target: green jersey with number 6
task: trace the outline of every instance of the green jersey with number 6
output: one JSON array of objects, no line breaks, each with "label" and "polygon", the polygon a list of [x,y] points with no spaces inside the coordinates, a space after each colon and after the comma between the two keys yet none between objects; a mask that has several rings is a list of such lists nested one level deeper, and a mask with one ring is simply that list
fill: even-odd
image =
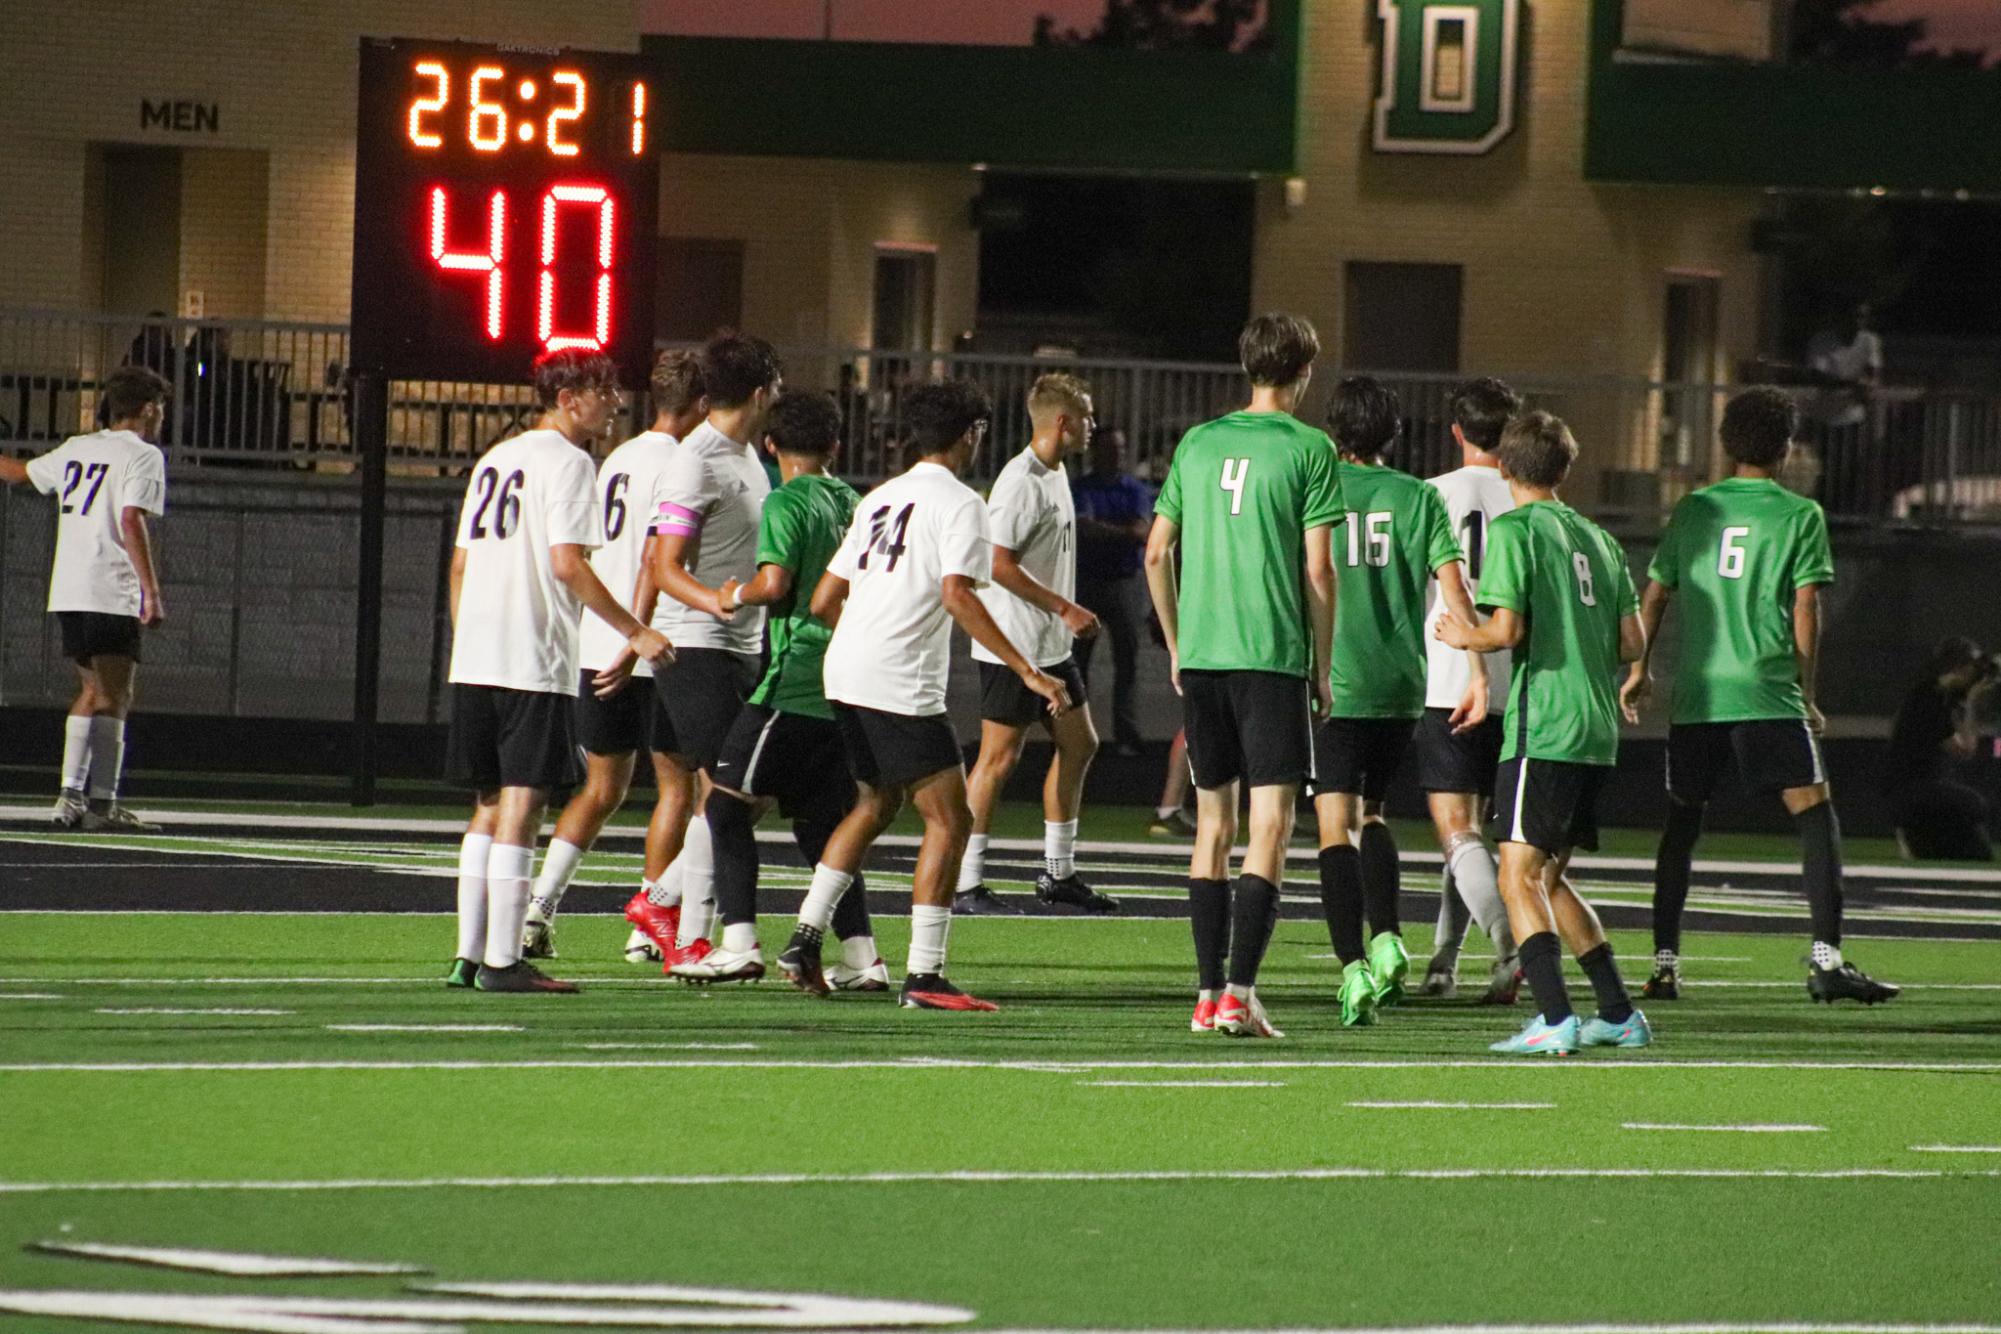
[{"label": "green jersey with number 6", "polygon": [[1180,526],[1181,560],[1178,651],[1180,667],[1193,670],[1260,671],[1308,677],[1311,651],[1304,581],[1304,534],[1308,529],[1340,522],[1342,507],[1334,447],[1328,436],[1287,414],[1239,411],[1191,429],[1177,447],[1155,511]]},{"label": "green jersey with number 6", "polygon": [[1424,712],[1428,663],[1424,638],[1431,572],[1464,558],[1439,492],[1419,479],[1394,468],[1342,461],[1337,465],[1341,491],[1348,512],[1343,528],[1334,535],[1333,555],[1338,577],[1337,615],[1330,675],[1333,717],[1415,719]]},{"label": "green jersey with number 6", "polygon": [[1765,478],[1730,478],[1689,494],[1676,507],[1649,569],[1650,579],[1679,592],[1680,650],[1676,665],[1671,721],[1676,724],[1805,718],[1806,711],[1794,641],[1792,611],[1797,589],[1834,582],[1834,570],[1826,522],[1821,506]]},{"label": "green jersey with number 6", "polygon": [[1493,520],[1477,596],[1481,607],[1511,609],[1523,622],[1523,638],[1513,651],[1514,673],[1506,711],[1502,760],[1518,757],[1602,766],[1616,763],[1619,735],[1618,689],[1620,620],[1638,610],[1637,594],[1620,545],[1608,533],[1561,502],[1537,500]]},{"label": "green jersey with number 6", "polygon": [[823,661],[833,631],[810,614],[809,605],[814,589],[846,534],[861,497],[845,482],[831,476],[802,473],[772,492],[762,511],[756,556],[757,565],[780,564],[794,575],[791,592],[769,612],[769,660],[765,675],[751,695],[750,702],[780,712],[831,720],[833,714],[823,689]]}]

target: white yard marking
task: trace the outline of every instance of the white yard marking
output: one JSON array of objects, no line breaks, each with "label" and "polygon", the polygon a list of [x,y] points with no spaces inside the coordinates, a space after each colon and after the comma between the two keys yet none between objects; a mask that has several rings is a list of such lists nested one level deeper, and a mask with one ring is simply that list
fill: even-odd
[{"label": "white yard marking", "polygon": [[565,1044],[583,1050],[658,1050],[755,1051],[760,1049],[759,1044],[748,1042],[733,1043],[721,1042],[588,1042]]},{"label": "white yard marking", "polygon": [[324,1024],[326,1031],[367,1034],[388,1033],[516,1033],[524,1031],[524,1026],[507,1024],[405,1024],[383,1023]]},{"label": "white yard marking", "polygon": [[[1704,1069],[2001,1074],[2001,1061],[1902,1062],[1853,1060],[1785,1061],[1746,1059],[1522,1061],[1504,1057],[1472,1059],[1315,1059],[1219,1061],[1117,1060],[1041,1061],[932,1057],[895,1059],[821,1058],[709,1059],[587,1058],[160,1062],[25,1062],[0,1064],[0,1073],[280,1073],[310,1071],[382,1071],[627,1069],[632,1070],[728,1069],[733,1070],[868,1070],[904,1073],[980,1070],[1067,1075],[1126,1070],[1224,1072],[1299,1070],[1471,1069],[1546,1072],[1636,1073]],[[430,1026],[405,1026],[405,1031],[429,1031]],[[377,1026],[367,1026],[383,1032],[397,1026]],[[482,1026],[461,1026],[462,1032]]]},{"label": "white yard marking", "polygon": [[184,1271],[244,1277],[319,1277],[421,1275],[431,1272],[422,1266],[357,1262],[319,1258],[284,1257],[245,1253],[55,1241],[32,1242],[29,1250],[79,1258],[117,1261]]},{"label": "white yard marking", "polygon": [[1239,1080],[1100,1080],[1096,1081],[1079,1081],[1080,1086],[1103,1088],[1166,1088],[1187,1089],[1191,1088],[1254,1089],[1286,1088],[1285,1083],[1277,1081]]},{"label": "white yard marking", "polygon": [[1408,1101],[1368,1101],[1348,1101],[1345,1106],[1360,1109],[1401,1110],[1551,1110],[1557,1106],[1553,1102],[1487,1102],[1422,1100]]},{"label": "white yard marking", "polygon": [[0,1001],[39,1001],[64,999],[61,995],[53,993],[5,993],[0,995]]},{"label": "white yard marking", "polygon": [[94,1012],[98,1014],[121,1016],[153,1015],[172,1016],[286,1016],[294,1014],[293,1010],[270,1008],[180,1007],[97,1007]]},{"label": "white yard marking", "polygon": [[2001,1145],[1956,1145],[1932,1144],[1910,1146],[1910,1151],[1914,1152],[1960,1154],[2001,1154]]},{"label": "white yard marking", "polygon": [[915,1184],[1092,1184],[1386,1180],[1468,1181],[1531,1179],[1922,1180],[2001,1180],[2001,1169],[1760,1169],[1613,1167],[1603,1168],[1541,1167],[1396,1169],[1360,1167],[1316,1167],[1287,1169],[1059,1171],[951,1170],[898,1172],[633,1175],[598,1175],[268,1180],[166,1180],[46,1182],[0,1181],[0,1195],[85,1193],[326,1192],[461,1189],[487,1190],[591,1188],[864,1186]]},{"label": "white yard marking", "polygon": [[1713,1132],[1767,1134],[1782,1133],[1821,1133],[1827,1130],[1826,1126],[1798,1123],[1783,1123],[1711,1124],[1627,1122],[1622,1124],[1622,1129],[1636,1131],[1682,1132]]}]

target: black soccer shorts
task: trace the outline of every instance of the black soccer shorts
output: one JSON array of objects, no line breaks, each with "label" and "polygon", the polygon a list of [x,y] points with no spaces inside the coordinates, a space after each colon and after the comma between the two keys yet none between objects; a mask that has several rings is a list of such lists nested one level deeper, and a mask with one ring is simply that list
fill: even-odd
[{"label": "black soccer shorts", "polygon": [[1410,743],[1417,721],[1405,719],[1356,718],[1329,718],[1321,723],[1315,741],[1316,771],[1313,792],[1359,795],[1367,802],[1383,801]]},{"label": "black soccer shorts", "polygon": [[677,650],[675,662],[655,667],[654,686],[664,707],[664,719],[656,718],[653,750],[680,757],[691,769],[712,770],[729,730],[762,672],[759,657],[720,649],[686,648]]},{"label": "black soccer shorts", "polygon": [[834,720],[774,711],[765,705],[747,704],[739,713],[724,742],[711,775],[716,785],[755,798],[774,798],[787,818],[853,805],[854,787],[839,726]]},{"label": "black soccer shorts", "polygon": [[[977,665],[981,689],[980,717],[984,720],[1016,727],[1027,727],[1038,721],[1051,722],[1047,701],[1030,689],[1013,670],[1003,665],[979,661]],[[1074,707],[1083,707],[1087,699],[1084,681],[1073,657],[1040,669],[1064,684]]]},{"label": "black soccer shorts", "polygon": [[505,787],[560,789],[576,786],[583,774],[573,728],[574,701],[567,695],[455,683],[452,696],[446,770],[448,782],[482,793]]},{"label": "black soccer shorts", "polygon": [[832,705],[850,771],[856,780],[875,789],[903,788],[938,773],[963,766],[963,756],[947,714],[914,717],[836,702]]},{"label": "black soccer shorts", "polygon": [[1210,791],[1240,780],[1250,787],[1309,784],[1315,775],[1314,746],[1308,682],[1303,678],[1275,672],[1186,670],[1180,672],[1189,761],[1196,787]]},{"label": "black soccer shorts", "polygon": [[1415,740],[1418,759],[1418,786],[1425,792],[1468,793],[1491,798],[1504,737],[1502,714],[1494,713],[1466,733],[1453,733],[1450,708],[1429,708],[1418,722]]},{"label": "black soccer shorts", "polygon": [[1530,845],[1553,857],[1574,849],[1594,852],[1599,844],[1597,801],[1611,767],[1517,757],[1501,763],[1497,775],[1495,799],[1499,840]]},{"label": "black soccer shorts", "polygon": [[1802,718],[1670,725],[1667,749],[1666,787],[1674,801],[1687,805],[1704,805],[1711,799],[1733,754],[1745,788],[1760,793],[1815,786],[1828,780],[1818,739]]},{"label": "black soccer shorts", "polygon": [[596,672],[583,670],[575,710],[576,740],[587,754],[605,756],[631,755],[648,747],[655,708],[655,694],[649,681],[642,678],[631,679],[617,694],[603,699],[596,695],[593,680]]},{"label": "black soccer shorts", "polygon": [[86,611],[56,612],[62,639],[64,657],[86,668],[96,656],[122,656],[136,663],[141,660],[141,623],[137,617]]}]

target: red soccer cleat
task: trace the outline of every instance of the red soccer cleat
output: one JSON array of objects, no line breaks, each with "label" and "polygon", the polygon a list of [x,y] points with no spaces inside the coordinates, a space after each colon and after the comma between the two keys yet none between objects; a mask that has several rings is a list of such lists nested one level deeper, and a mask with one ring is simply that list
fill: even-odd
[{"label": "red soccer cleat", "polygon": [[1218,1004],[1215,999],[1198,999],[1190,1024],[1190,1031],[1197,1033],[1213,1033],[1215,1029],[1215,1020]]},{"label": "red soccer cleat", "polygon": [[999,1006],[964,993],[938,973],[906,976],[899,998],[901,1007],[966,1012],[994,1012]]},{"label": "red soccer cleat", "polygon": [[715,948],[707,938],[698,938],[684,949],[671,946],[663,953],[663,974],[672,977],[675,966],[698,963]]},{"label": "red soccer cleat", "polygon": [[665,907],[651,903],[644,889],[635,894],[625,907],[624,916],[633,926],[647,936],[660,950],[663,958],[670,958],[674,954],[681,913],[681,906]]}]

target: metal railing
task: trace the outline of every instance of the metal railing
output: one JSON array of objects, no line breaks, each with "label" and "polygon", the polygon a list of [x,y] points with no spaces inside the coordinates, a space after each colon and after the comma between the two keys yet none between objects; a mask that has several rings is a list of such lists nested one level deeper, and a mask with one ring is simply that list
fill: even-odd
[{"label": "metal railing", "polygon": [[[177,389],[163,440],[176,467],[346,471],[355,459],[345,325],[123,317],[0,308],[0,451],[36,453],[95,423],[103,376],[123,363],[148,364]],[[995,441],[979,468],[988,477],[1027,432],[1025,393],[1037,375],[1060,368],[1092,383],[1099,421],[1127,431],[1130,464],[1144,476],[1162,477],[1176,442],[1189,427],[1237,406],[1245,394],[1240,370],[1228,364],[817,348],[783,350],[791,389],[831,393],[842,411],[846,474],[867,482],[900,469],[901,399],[908,385],[939,375],[967,376],[986,388],[996,403]],[[1990,394],[1884,389],[1863,401],[1822,390],[1800,389],[1807,420],[1789,480],[1840,519],[1953,523],[2001,521],[2001,399]],[[1657,520],[1679,496],[1721,474],[1724,462],[1713,437],[1728,387],[1626,378],[1527,375],[1513,380],[1532,402],[1567,418],[1584,450],[1569,496],[1599,516],[1643,525]],[[390,387],[390,464],[402,474],[457,475],[490,444],[522,429],[535,412],[527,387],[398,380]],[[1422,476],[1457,466],[1449,434],[1449,400],[1459,376],[1384,374],[1402,398],[1407,433],[1394,461]],[[1317,422],[1337,373],[1320,374],[1301,415]],[[624,430],[636,430],[651,414],[643,394],[628,407]]]}]

